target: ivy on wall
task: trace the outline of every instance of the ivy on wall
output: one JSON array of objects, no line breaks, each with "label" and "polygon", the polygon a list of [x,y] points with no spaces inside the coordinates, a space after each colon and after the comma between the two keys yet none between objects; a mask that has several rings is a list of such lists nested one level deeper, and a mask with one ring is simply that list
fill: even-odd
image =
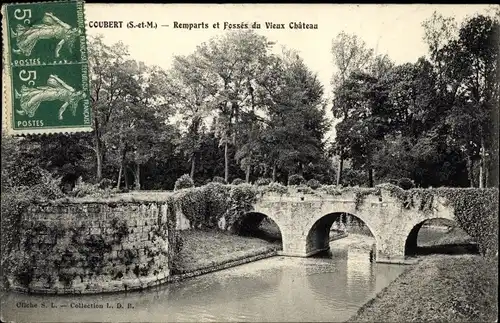
[{"label": "ivy on wall", "polygon": [[[175,271],[178,256],[182,247],[182,241],[176,229],[177,212],[181,211],[195,228],[208,229],[216,228],[220,219],[224,216],[227,228],[238,226],[242,220],[244,214],[252,210],[254,204],[261,194],[288,194],[292,191],[301,194],[312,194],[337,196],[346,193],[354,195],[356,210],[360,207],[368,195],[377,195],[381,198],[382,190],[389,191],[390,195],[400,202],[403,209],[414,209],[427,213],[432,212],[437,199],[441,198],[453,208],[458,225],[474,238],[482,255],[496,254],[498,241],[498,189],[467,189],[459,188],[409,189],[405,190],[395,185],[383,184],[373,188],[322,186],[315,190],[306,186],[287,187],[276,183],[258,186],[249,184],[229,185],[214,182],[203,186],[180,189],[156,203],[166,205],[165,214],[160,214],[157,224],[151,233],[153,241],[160,239],[167,241],[169,250],[150,248],[146,251],[148,257],[153,258],[160,254],[168,256],[170,268]],[[102,274],[109,264],[105,257],[111,250],[113,244],[118,244],[134,230],[122,220],[116,218],[111,220],[110,230],[96,234],[89,234],[89,228],[82,226],[76,227],[48,226],[40,222],[29,228],[25,233],[24,245],[19,249],[19,235],[13,235],[8,242],[9,250],[14,251],[9,253],[9,268],[15,275],[17,280],[26,286],[33,280],[35,273],[32,265],[34,261],[33,254],[19,250],[46,250],[45,263],[48,273],[46,279],[49,283],[62,282],[69,285],[77,277]],[[10,206],[10,212],[15,215],[8,218],[18,219],[29,203],[20,202]],[[121,255],[123,264],[133,264],[137,254],[132,250],[125,250]],[[132,272],[138,276],[151,274],[152,263],[135,267]],[[118,279],[129,273],[116,270],[110,272],[112,277]],[[70,244],[57,244],[59,239],[69,239]],[[58,277],[54,276],[54,272],[58,272]],[[59,270],[48,270],[55,267]]]},{"label": "ivy on wall", "polygon": [[181,212],[190,222],[194,228],[205,229],[211,229],[216,228],[219,220],[225,216],[227,226],[231,226],[240,219],[243,214],[251,210],[257,198],[257,188],[249,184],[227,185],[213,182],[203,186],[194,188],[179,190],[173,196],[173,204],[179,206]]},{"label": "ivy on wall", "polygon": [[416,208],[420,211],[428,214],[432,212],[437,198],[443,198],[445,204],[453,208],[455,219],[460,227],[475,240],[478,245],[480,253],[487,256],[494,255],[498,249],[498,212],[499,192],[497,188],[486,188],[482,189],[474,188],[446,188],[420,189],[416,188],[404,190],[397,186],[389,184],[385,184],[377,186],[390,192],[391,196],[400,201],[402,207],[407,209]]},{"label": "ivy on wall", "polygon": [[[29,287],[32,280],[45,281],[50,288],[58,282],[63,283],[65,287],[69,287],[75,278],[83,279],[84,276],[95,276],[103,274],[117,275],[112,271],[106,272],[102,269],[111,264],[107,256],[112,251],[112,246],[121,244],[129,233],[128,228],[124,220],[115,218],[110,221],[110,226],[106,233],[96,234],[89,234],[89,228],[84,224],[71,227],[55,223],[33,222],[33,226],[24,229],[23,236],[23,248],[18,252],[14,253],[13,259],[19,262],[17,266],[10,267],[10,273],[23,287]],[[35,272],[36,264],[40,265]]]}]

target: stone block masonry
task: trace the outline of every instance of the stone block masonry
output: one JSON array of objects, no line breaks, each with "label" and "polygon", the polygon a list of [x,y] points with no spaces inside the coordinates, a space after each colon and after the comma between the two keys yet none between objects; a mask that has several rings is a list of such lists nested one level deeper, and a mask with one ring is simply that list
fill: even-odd
[{"label": "stone block masonry", "polygon": [[92,203],[59,202],[53,203],[31,205],[22,216],[20,251],[16,256],[20,267],[16,275],[8,278],[12,290],[35,293],[66,294],[113,292],[140,289],[164,283],[169,279],[172,257],[169,246],[169,234],[171,230],[167,221],[168,204],[152,203]]}]

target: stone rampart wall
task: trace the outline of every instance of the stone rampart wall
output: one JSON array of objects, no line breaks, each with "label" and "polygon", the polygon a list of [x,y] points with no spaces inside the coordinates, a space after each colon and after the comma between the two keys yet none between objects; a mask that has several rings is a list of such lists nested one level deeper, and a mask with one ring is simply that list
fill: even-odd
[{"label": "stone rampart wall", "polygon": [[21,269],[15,276],[8,278],[12,289],[37,293],[89,293],[110,292],[139,289],[163,283],[169,279],[172,255],[169,245],[169,226],[167,221],[168,205],[157,203],[68,203],[36,204],[29,207],[22,217],[20,252],[17,256]]}]

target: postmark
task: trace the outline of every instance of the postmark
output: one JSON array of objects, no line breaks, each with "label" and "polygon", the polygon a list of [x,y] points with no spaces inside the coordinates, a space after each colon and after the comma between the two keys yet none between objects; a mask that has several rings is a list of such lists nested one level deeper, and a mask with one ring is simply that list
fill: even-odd
[{"label": "postmark", "polygon": [[79,1],[10,4],[2,7],[4,37],[4,78],[3,127],[5,132],[11,134],[29,134],[92,131],[88,69],[83,2]]}]

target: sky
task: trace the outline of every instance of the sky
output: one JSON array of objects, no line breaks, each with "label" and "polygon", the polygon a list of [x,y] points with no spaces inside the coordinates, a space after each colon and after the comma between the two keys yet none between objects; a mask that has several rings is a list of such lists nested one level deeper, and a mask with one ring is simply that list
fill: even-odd
[{"label": "sky", "polygon": [[[85,8],[88,35],[103,34],[105,43],[110,44],[121,41],[128,46],[131,58],[142,61],[148,65],[157,65],[168,70],[174,55],[187,55],[193,52],[197,46],[213,37],[228,32],[222,29],[224,22],[235,24],[245,22],[259,22],[262,28],[255,31],[280,45],[297,50],[307,66],[317,74],[325,89],[325,98],[331,97],[331,87],[330,82],[334,69],[331,51],[332,40],[342,31],[359,36],[377,54],[386,54],[397,64],[416,61],[420,57],[427,54],[427,46],[423,40],[423,29],[420,24],[435,11],[445,16],[452,16],[460,23],[468,16],[486,12],[488,5],[400,5],[292,4],[214,4],[207,5],[195,4],[108,4],[86,3]],[[153,21],[159,26],[155,29],[129,29],[124,26],[131,21],[136,24],[142,21]],[[122,28],[89,28],[97,21],[123,21]],[[183,23],[208,23],[209,29],[184,29],[174,28],[174,22]],[[290,22],[299,22],[318,25],[318,29],[292,29],[288,27]],[[265,22],[284,23],[286,29],[266,29]],[[213,23],[220,23],[220,29],[213,28]]]}]

